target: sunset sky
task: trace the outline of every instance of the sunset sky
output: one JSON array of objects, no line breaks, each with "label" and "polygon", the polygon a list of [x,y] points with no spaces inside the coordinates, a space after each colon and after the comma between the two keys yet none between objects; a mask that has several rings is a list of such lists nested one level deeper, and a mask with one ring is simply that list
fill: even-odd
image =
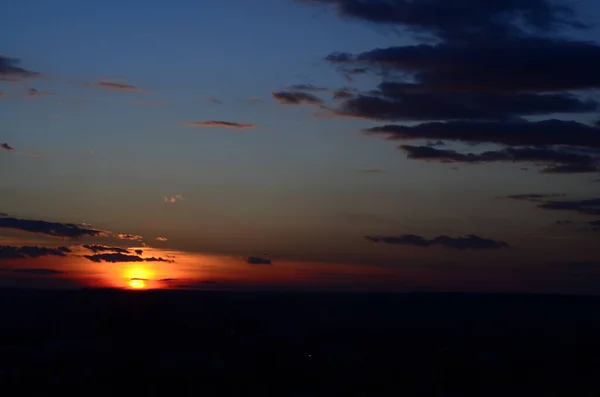
[{"label": "sunset sky", "polygon": [[31,0],[3,6],[0,34],[0,287],[119,287],[221,289],[313,289],[363,291],[480,291],[600,293],[600,26],[600,6],[597,1],[505,0],[294,0],[118,1]]}]

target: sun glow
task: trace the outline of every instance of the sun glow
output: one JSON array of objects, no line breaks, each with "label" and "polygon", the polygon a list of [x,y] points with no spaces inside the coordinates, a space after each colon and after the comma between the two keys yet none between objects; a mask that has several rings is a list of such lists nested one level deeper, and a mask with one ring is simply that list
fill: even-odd
[{"label": "sun glow", "polygon": [[134,289],[142,289],[146,288],[146,281],[142,279],[131,279],[129,282],[129,286]]},{"label": "sun glow", "polygon": [[145,289],[148,285],[147,280],[151,279],[151,273],[145,268],[141,268],[138,267],[134,268],[125,268],[124,275],[128,282],[129,287],[133,289]]}]

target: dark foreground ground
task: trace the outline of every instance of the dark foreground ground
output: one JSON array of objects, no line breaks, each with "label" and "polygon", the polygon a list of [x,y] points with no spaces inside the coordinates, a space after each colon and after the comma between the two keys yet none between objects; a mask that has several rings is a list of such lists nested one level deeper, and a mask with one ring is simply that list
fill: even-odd
[{"label": "dark foreground ground", "polygon": [[125,393],[136,395],[262,396],[600,396],[600,298],[545,296],[425,294],[387,295],[299,293],[289,294],[261,293],[84,290],[80,291],[0,291],[0,388],[2,395],[121,395]]}]

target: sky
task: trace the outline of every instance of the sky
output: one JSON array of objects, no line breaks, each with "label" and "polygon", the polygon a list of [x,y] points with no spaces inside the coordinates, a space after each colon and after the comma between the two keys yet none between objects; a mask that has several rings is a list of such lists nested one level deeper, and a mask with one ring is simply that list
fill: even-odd
[{"label": "sky", "polygon": [[151,3],[135,0],[94,2],[33,0],[4,6],[0,34],[0,287],[49,288],[91,287],[290,290],[510,292],[600,294],[600,95],[600,7],[595,1],[509,0],[411,0],[221,0]]}]

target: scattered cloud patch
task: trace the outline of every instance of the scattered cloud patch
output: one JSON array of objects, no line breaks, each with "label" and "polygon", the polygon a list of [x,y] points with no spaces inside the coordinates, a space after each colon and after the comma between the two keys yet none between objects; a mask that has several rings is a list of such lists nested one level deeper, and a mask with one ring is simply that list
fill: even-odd
[{"label": "scattered cloud patch", "polygon": [[144,240],[142,236],[125,233],[120,233],[116,235],[118,236],[117,237],[122,240],[140,241]]},{"label": "scattered cloud patch", "polygon": [[164,237],[157,237],[156,240],[162,242],[168,241],[168,239]]},{"label": "scattered cloud patch", "polygon": [[383,170],[379,169],[362,169],[364,170],[359,170],[360,173],[369,173],[367,174],[378,173],[383,172]]},{"label": "scattered cloud patch", "polygon": [[[351,72],[371,74],[382,78],[375,89],[344,96],[334,109],[326,109],[335,116],[346,116],[374,120],[421,123],[406,125],[387,125],[367,129],[369,135],[382,135],[393,140],[457,141],[471,145],[491,143],[510,147],[482,153],[462,153],[458,151],[426,150],[436,145],[402,147],[410,158],[443,162],[484,163],[490,161],[538,161],[539,156],[545,157],[543,173],[568,174],[596,172],[600,149],[600,125],[549,118],[558,115],[593,113],[600,109],[595,92],[600,86],[600,43],[573,39],[562,34],[567,30],[582,29],[588,26],[578,21],[572,3],[561,0],[508,0],[476,1],[470,0],[384,1],[336,0],[302,0],[306,3],[319,4],[336,11],[341,16],[411,34],[418,43],[371,49],[360,53],[333,52],[324,59],[351,80]],[[526,121],[527,116],[536,116],[543,121]],[[585,147],[596,150],[584,152]]]},{"label": "scattered cloud patch", "polygon": [[366,239],[372,242],[396,245],[406,245],[420,247],[442,246],[442,247],[460,250],[482,250],[508,248],[508,244],[504,242],[480,237],[475,235],[468,235],[464,237],[451,237],[443,235],[431,239],[427,239],[421,236],[408,234],[399,236],[366,236]]},{"label": "scattered cloud patch", "polygon": [[143,254],[143,250],[139,249],[138,249],[136,250],[135,251],[136,255],[141,255]]},{"label": "scattered cloud patch", "polygon": [[249,129],[256,128],[257,125],[249,123],[242,123],[222,121],[212,120],[196,122],[185,122],[184,125],[191,127],[215,127],[237,129]]},{"label": "scattered cloud patch", "polygon": [[171,204],[175,203],[179,201],[183,201],[184,199],[184,197],[182,195],[178,194],[177,195],[169,197],[163,197],[163,201],[166,203],[170,203]]}]

